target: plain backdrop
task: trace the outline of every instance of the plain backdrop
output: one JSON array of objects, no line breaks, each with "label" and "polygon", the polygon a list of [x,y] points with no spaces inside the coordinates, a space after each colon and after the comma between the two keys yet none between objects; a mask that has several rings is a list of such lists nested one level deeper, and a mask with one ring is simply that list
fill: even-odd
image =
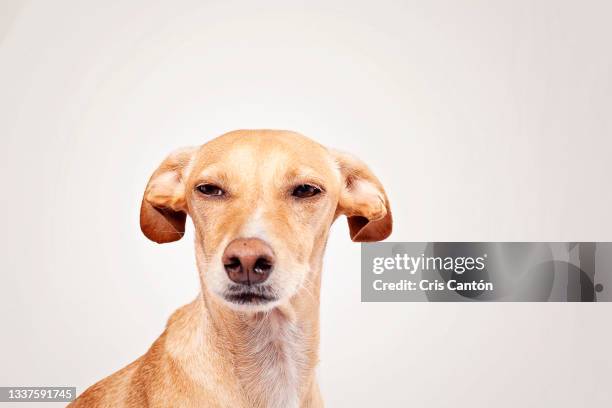
[{"label": "plain backdrop", "polygon": [[[79,391],[141,356],[161,332],[171,312],[194,298],[199,289],[194,259],[192,230],[179,242],[160,246],[146,240],[138,228],[138,209],[146,181],[159,162],[176,147],[203,143],[226,131],[241,128],[281,128],[299,131],[322,143],[354,153],[369,163],[386,186],[395,215],[394,241],[603,241],[612,239],[612,138],[612,55],[610,48],[612,7],[608,1],[212,1],[1,1],[0,6],[0,121],[2,185],[0,247],[0,386],[75,385]],[[322,333],[319,381],[329,407],[610,407],[612,367],[611,304],[444,304],[422,303],[372,304],[360,302],[359,245],[349,241],[345,219],[333,226],[325,261],[322,295]]]}]

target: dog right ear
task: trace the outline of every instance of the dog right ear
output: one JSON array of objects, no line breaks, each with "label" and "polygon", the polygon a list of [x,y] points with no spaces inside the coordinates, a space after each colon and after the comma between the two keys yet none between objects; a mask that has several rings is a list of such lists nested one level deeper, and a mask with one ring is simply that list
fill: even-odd
[{"label": "dog right ear", "polygon": [[154,242],[161,243],[172,242],[178,240],[184,235],[187,210],[185,198],[185,180],[188,175],[190,166],[198,147],[181,148],[173,152],[163,161],[150,178],[143,196],[140,213],[140,227],[145,236]]}]

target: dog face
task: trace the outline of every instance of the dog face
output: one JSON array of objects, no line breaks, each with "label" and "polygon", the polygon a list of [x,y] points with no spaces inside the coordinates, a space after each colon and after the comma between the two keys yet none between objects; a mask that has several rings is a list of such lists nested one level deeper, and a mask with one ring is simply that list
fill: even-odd
[{"label": "dog face", "polygon": [[229,307],[239,311],[259,311],[269,309],[290,299],[310,277],[310,272],[319,268],[330,225],[342,213],[348,217],[351,238],[356,241],[375,241],[384,239],[390,234],[392,223],[388,200],[380,183],[365,165],[351,156],[332,151],[297,133],[271,130],[242,130],[228,133],[199,147],[181,149],[171,154],[154,173],[147,186],[141,208],[141,229],[148,238],[159,243],[174,241],[182,237],[187,214],[193,220],[196,236],[196,256],[205,295],[214,296]]}]

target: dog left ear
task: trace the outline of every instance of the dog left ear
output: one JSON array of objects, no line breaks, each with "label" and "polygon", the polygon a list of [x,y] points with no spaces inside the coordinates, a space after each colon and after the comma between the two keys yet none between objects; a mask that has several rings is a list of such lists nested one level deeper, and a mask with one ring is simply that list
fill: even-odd
[{"label": "dog left ear", "polygon": [[338,164],[344,183],[341,191],[337,213],[346,215],[351,239],[356,242],[371,242],[384,240],[392,233],[392,216],[389,201],[381,183],[366,165],[360,160],[348,154],[339,152],[332,152]]},{"label": "dog left ear", "polygon": [[173,152],[163,161],[150,178],[143,196],[140,213],[140,223],[141,229],[145,236],[156,243],[165,243],[178,240],[184,235],[187,210],[185,198],[185,188],[184,181],[188,174],[189,165],[198,149],[198,147],[181,148]]}]

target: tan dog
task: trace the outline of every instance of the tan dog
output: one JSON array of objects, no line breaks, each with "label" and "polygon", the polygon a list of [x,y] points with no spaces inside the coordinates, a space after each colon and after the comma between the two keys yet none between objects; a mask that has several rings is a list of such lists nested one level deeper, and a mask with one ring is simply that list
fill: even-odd
[{"label": "tan dog", "polygon": [[330,150],[296,133],[272,130],[242,130],[228,133],[199,147],[181,149],[171,154],[152,175],[145,191],[141,209],[141,229],[148,238],[160,244],[177,240],[184,234],[186,214],[192,218],[195,228],[195,250],[202,291],[197,299],[173,313],[164,332],[144,355],[126,367],[87,389],[71,406],[76,407],[319,407],[323,405],[315,377],[319,340],[319,299],[322,258],[331,224],[341,214],[347,215],[351,238],[355,241],[379,241],[391,233],[392,221],[388,200],[379,181],[364,164],[353,157]]}]

